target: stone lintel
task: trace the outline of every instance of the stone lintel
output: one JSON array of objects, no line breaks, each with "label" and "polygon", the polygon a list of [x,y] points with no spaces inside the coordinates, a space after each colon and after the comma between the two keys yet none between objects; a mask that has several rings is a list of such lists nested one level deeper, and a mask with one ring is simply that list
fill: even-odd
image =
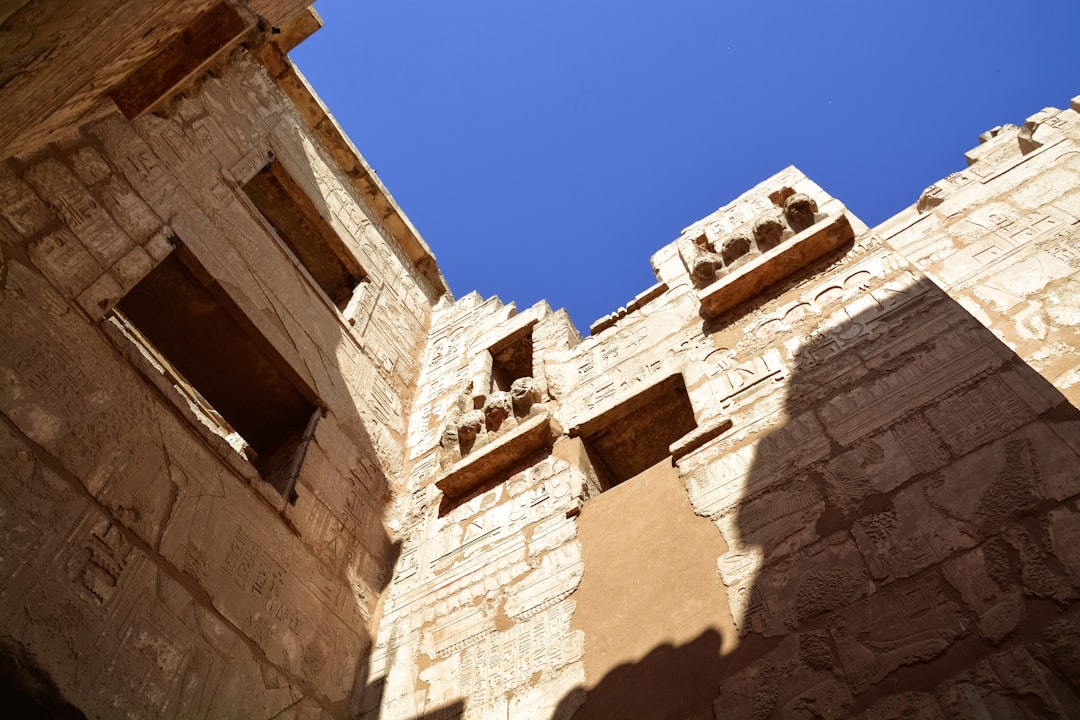
[{"label": "stone lintel", "polygon": [[435,483],[446,497],[454,498],[459,497],[482,485],[498,474],[522,462],[540,449],[551,447],[563,431],[550,415],[544,413],[528,419],[516,428],[459,461]]},{"label": "stone lintel", "polygon": [[697,428],[671,444],[669,448],[673,461],[677,461],[728,431],[733,425],[731,418],[724,417],[717,419],[711,423]]},{"label": "stone lintel", "polygon": [[500,332],[497,340],[492,341],[488,349],[493,355],[509,347],[532,333],[539,319],[534,314],[523,314],[516,317],[511,322],[499,327]]},{"label": "stone lintel", "polygon": [[277,29],[280,31],[272,36],[273,42],[278,45],[282,52],[288,53],[315,32],[324,26],[323,20],[313,5],[303,9]]},{"label": "stone lintel", "polygon": [[110,96],[128,120],[137,117],[147,111],[207,65],[256,23],[254,17],[240,11],[229,2],[220,2],[201,14],[155,55],[132,72],[110,92]]},{"label": "stone lintel", "polygon": [[854,238],[854,232],[846,212],[820,221],[783,243],[730,274],[723,276],[698,292],[703,314],[709,317],[715,317],[747,300],[771,286],[795,273]]},{"label": "stone lintel", "polygon": [[643,407],[658,398],[672,391],[683,383],[681,372],[668,372],[666,377],[657,383],[646,386],[635,386],[630,392],[618,395],[601,405],[592,416],[571,426],[568,432],[569,437],[587,437]]}]

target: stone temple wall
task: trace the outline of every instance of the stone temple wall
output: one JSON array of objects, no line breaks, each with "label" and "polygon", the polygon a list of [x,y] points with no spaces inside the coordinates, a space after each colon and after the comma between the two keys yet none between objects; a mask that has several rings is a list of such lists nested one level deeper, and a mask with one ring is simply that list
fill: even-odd
[{"label": "stone temple wall", "polygon": [[[1069,717],[1080,711],[1076,662],[1080,638],[1080,568],[1072,548],[1080,528],[1080,416],[1067,399],[1071,374],[1056,388],[1011,349],[1015,336],[981,320],[904,257],[893,230],[873,231],[791,167],[699,222],[652,258],[660,282],[578,339],[542,304],[520,314],[497,300],[468,296],[435,316],[410,427],[413,472],[403,555],[386,595],[363,707],[368,717],[927,717]],[[1077,184],[1072,178],[1021,209],[1056,220],[1050,232],[1016,239],[1013,264],[1066,254],[1078,224],[1067,203]],[[1077,134],[1022,160],[1019,178],[990,173],[1009,188],[1028,178],[1063,172]],[[1031,297],[1076,280],[1064,261],[1030,287]],[[972,215],[997,201],[993,187],[966,202]],[[514,346],[532,357],[507,375]],[[1078,306],[1073,298],[1046,311],[1064,317]],[[1076,365],[1077,353],[1062,350],[1052,362]],[[533,407],[517,407],[531,386]]]},{"label": "stone temple wall", "polygon": [[1080,286],[1077,273],[1080,268],[1080,165],[1080,104],[1075,99],[1070,109],[1047,108],[1033,115],[1022,127],[1004,126],[982,135],[982,144],[966,154],[969,167],[929,187],[915,205],[891,219],[877,229],[891,246],[928,275],[1034,368],[1059,388],[1074,405],[1080,403],[1080,315]]},{"label": "stone temple wall", "polygon": [[[393,494],[406,462],[405,425],[436,291],[395,241],[260,62],[239,50],[227,68],[161,117],[150,113],[131,122],[115,112],[38,151],[9,160],[0,171],[0,232],[5,260],[0,313],[0,465],[2,469],[2,633],[8,646],[25,649],[80,710],[97,717],[270,717],[281,711],[346,716],[357,666],[370,644],[368,629],[397,547],[386,529]],[[325,267],[282,240],[317,241],[329,232],[356,283],[333,299],[319,283]],[[263,441],[276,455],[244,446],[246,422],[261,434],[263,417],[282,413],[291,436]],[[197,401],[185,375],[164,368],[163,354],[225,381],[225,387],[191,382],[210,402]],[[251,405],[220,423],[213,415],[218,403]],[[139,349],[136,332],[148,335],[159,354]],[[270,374],[300,399],[277,396]],[[195,288],[176,288],[186,271],[198,280]],[[235,357],[270,364],[236,368]],[[175,314],[156,317],[153,306],[173,308]],[[293,221],[314,207],[308,225]],[[306,408],[298,419],[286,400]],[[288,215],[274,216],[274,206],[288,205]]]},{"label": "stone temple wall", "polygon": [[[965,169],[930,187],[913,207],[873,230],[795,168],[787,168],[691,226],[651,257],[657,282],[581,335],[563,311],[448,293],[428,248],[284,54],[316,22],[292,0],[162,3],[153,11],[126,0],[93,0],[66,24],[50,3],[27,0],[0,11],[0,30],[42,30],[5,47],[13,80],[0,90],[19,109],[0,122],[0,642],[0,685],[16,709],[49,717],[298,718],[1066,718],[1080,716],[1080,113],[1080,101],[986,133]],[[96,31],[102,44],[60,76],[92,5],[128,20]]]}]

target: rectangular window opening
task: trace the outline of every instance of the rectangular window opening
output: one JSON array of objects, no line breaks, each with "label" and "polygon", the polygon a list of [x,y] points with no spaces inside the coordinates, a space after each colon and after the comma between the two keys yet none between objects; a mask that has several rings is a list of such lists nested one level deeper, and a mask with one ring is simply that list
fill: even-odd
[{"label": "rectangular window opening", "polygon": [[650,387],[583,426],[582,439],[601,486],[605,490],[633,478],[670,456],[670,445],[698,427],[682,375],[678,374]]},{"label": "rectangular window opening", "polygon": [[276,159],[270,163],[242,187],[246,195],[310,274],[316,283],[339,310],[344,312],[358,287],[366,281],[366,274],[313,202]]},{"label": "rectangular window opening", "polygon": [[509,391],[513,382],[521,377],[533,377],[533,355],[532,324],[526,326],[519,331],[503,339],[489,350],[492,360],[492,391]]},{"label": "rectangular window opening", "polygon": [[218,285],[182,248],[170,254],[120,300],[108,320],[175,389],[199,421],[251,461],[263,479],[271,483],[290,502],[295,500],[295,482],[316,422],[322,413],[312,392]]}]

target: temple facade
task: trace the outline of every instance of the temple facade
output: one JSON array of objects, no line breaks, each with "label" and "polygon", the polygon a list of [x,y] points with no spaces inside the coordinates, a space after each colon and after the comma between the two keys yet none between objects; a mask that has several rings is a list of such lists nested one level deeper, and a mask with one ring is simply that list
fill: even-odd
[{"label": "temple facade", "polygon": [[430,249],[286,55],[321,22],[301,0],[89,0],[79,3],[21,0],[0,9],[0,447],[0,676],[13,708],[57,718],[845,718],[1072,718],[1080,711],[1080,98],[984,133],[964,169],[929,187],[913,206],[873,229],[793,166],[692,224],[650,258],[657,282],[582,334],[563,311],[450,292]]}]

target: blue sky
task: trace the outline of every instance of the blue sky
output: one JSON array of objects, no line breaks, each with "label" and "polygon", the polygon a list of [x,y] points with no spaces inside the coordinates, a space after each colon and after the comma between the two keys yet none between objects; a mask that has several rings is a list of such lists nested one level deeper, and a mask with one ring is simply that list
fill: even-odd
[{"label": "blue sky", "polygon": [[648,257],[686,227],[785,166],[794,164],[871,226],[915,202],[923,188],[966,165],[963,156],[981,132],[1005,122],[1019,123],[1045,106],[1065,107],[1080,90],[1080,1],[1074,0],[1011,2],[954,0],[918,1],[729,2],[724,0],[494,2],[486,0],[317,0],[326,25],[291,55],[432,248],[456,297],[474,290],[526,307],[541,299],[568,310],[581,332],[655,282]]}]

